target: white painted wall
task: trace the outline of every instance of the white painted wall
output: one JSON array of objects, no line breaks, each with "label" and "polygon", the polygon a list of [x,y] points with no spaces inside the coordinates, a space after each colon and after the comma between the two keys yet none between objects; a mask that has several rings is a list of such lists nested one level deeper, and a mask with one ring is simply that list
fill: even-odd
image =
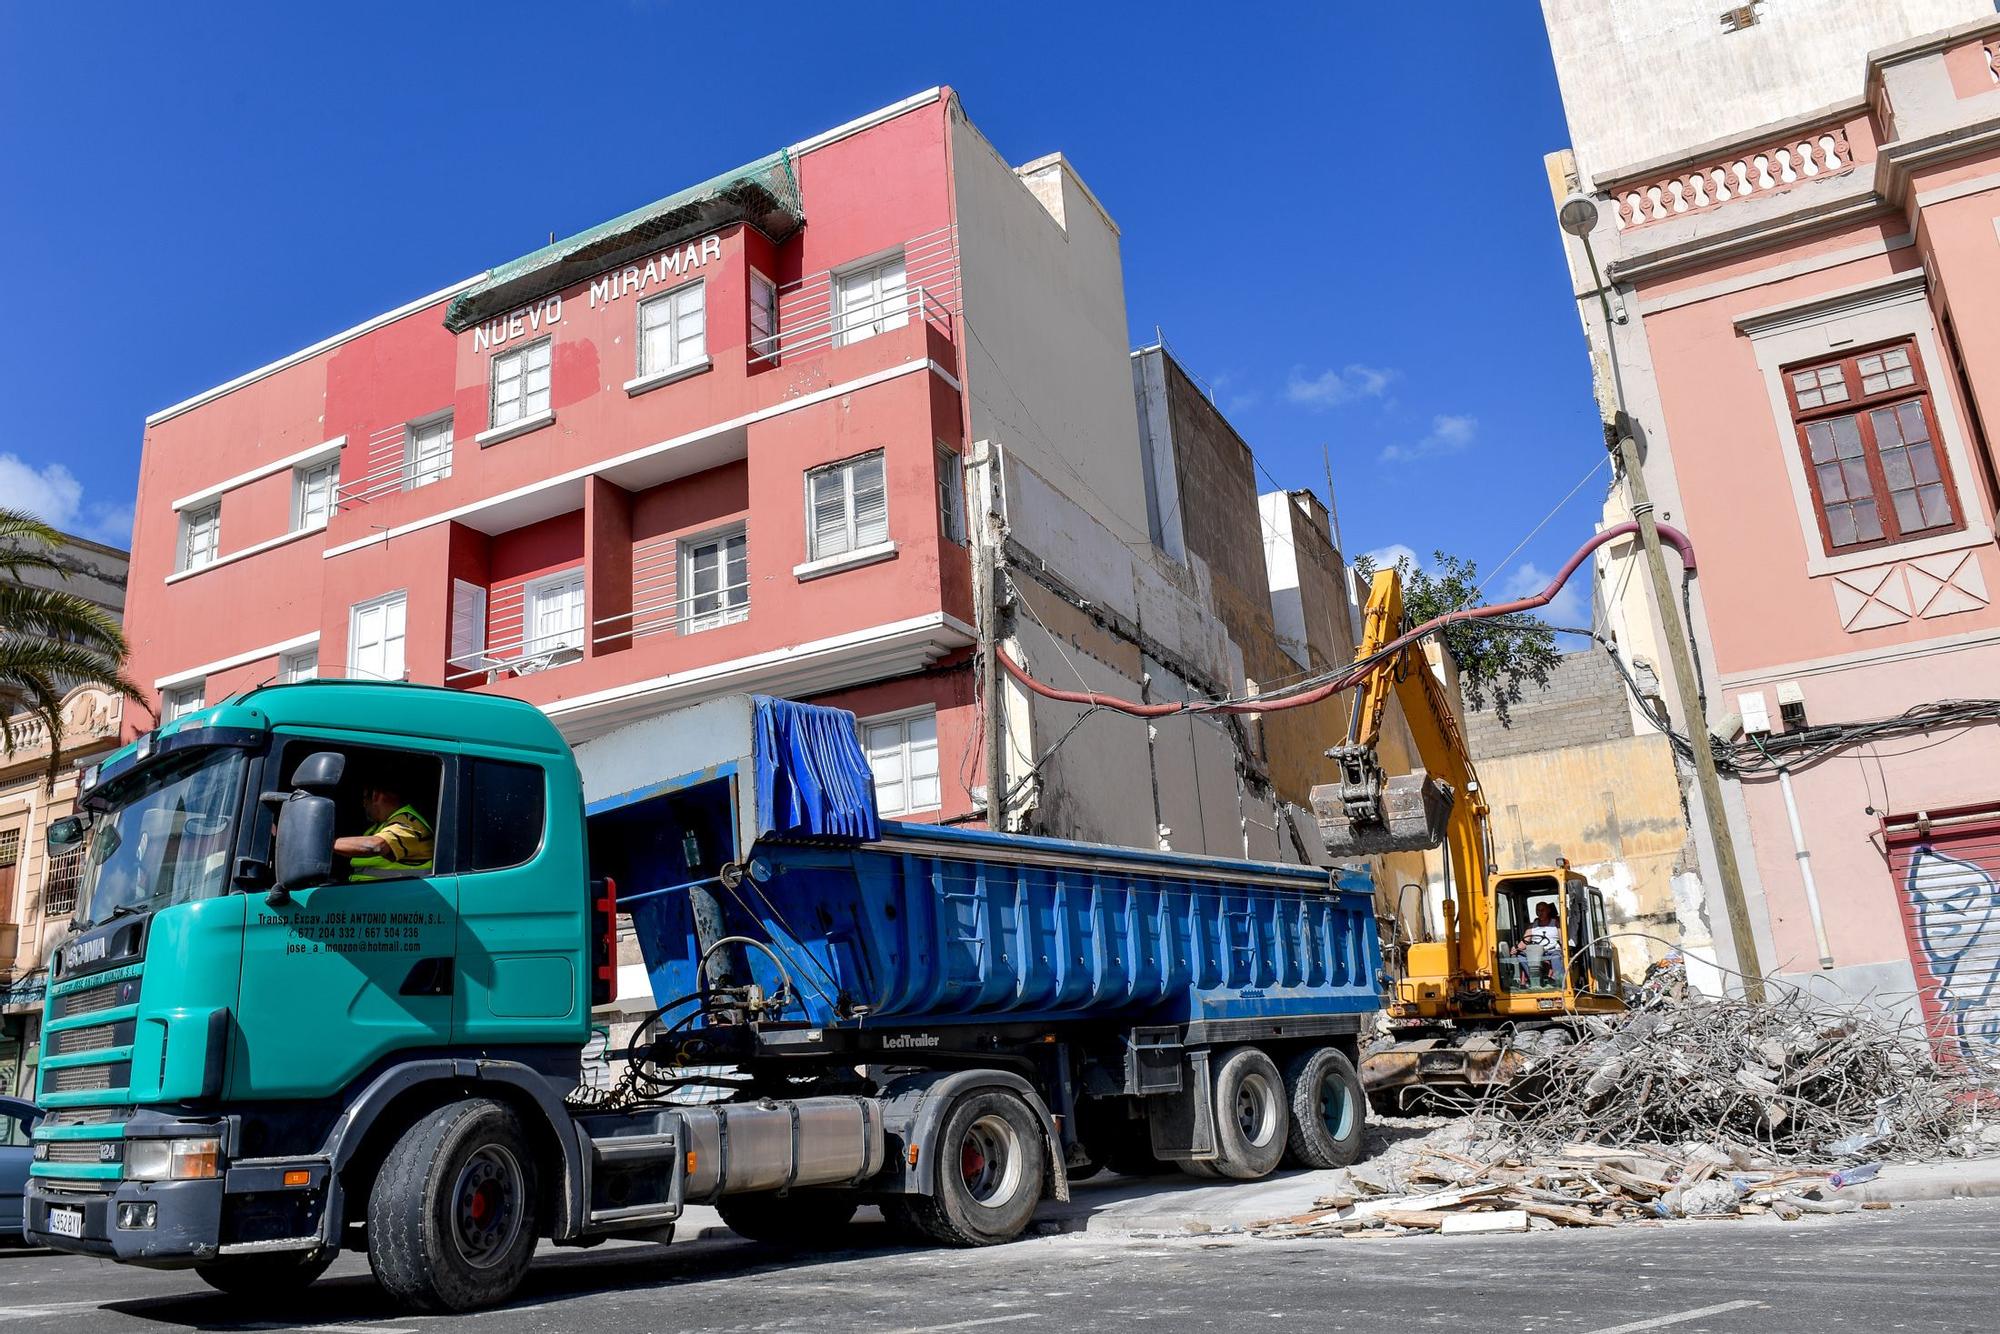
[{"label": "white painted wall", "polygon": [[1043,158],[1016,173],[953,104],[953,154],[972,438],[993,440],[1077,497],[1119,540],[1150,547],[1145,468],[1140,447],[1117,228],[1061,157]]},{"label": "white painted wall", "polygon": [[1768,0],[1757,4],[1758,22],[1734,32],[1725,31],[1719,18],[1730,0],[1542,0],[1543,13],[1579,168],[1585,180],[1861,96],[1864,58],[1872,50],[1994,14],[1993,0]]}]

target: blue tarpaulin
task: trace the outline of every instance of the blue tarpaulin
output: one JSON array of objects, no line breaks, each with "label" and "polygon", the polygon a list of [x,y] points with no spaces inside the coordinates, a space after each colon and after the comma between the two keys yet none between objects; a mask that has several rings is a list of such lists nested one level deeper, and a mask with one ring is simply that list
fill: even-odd
[{"label": "blue tarpaulin", "polygon": [[878,837],[879,822],[870,767],[850,713],[757,695],[754,699],[756,799],[758,829],[776,837],[805,837],[868,841]]}]

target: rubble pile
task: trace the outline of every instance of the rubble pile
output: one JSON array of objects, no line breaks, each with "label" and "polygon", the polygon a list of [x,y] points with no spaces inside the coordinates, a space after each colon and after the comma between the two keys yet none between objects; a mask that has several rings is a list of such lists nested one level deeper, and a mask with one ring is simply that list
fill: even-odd
[{"label": "rubble pile", "polygon": [[1425,1233],[1462,1234],[1659,1223],[1668,1218],[1731,1219],[1763,1214],[1792,1222],[1807,1215],[1889,1208],[1887,1204],[1841,1197],[1843,1188],[1874,1178],[1879,1163],[1841,1169],[1787,1167],[1705,1145],[1620,1149],[1577,1143],[1552,1154],[1526,1157],[1504,1138],[1478,1142],[1478,1130],[1468,1125],[1454,1138],[1474,1152],[1463,1153],[1431,1143],[1433,1136],[1394,1148],[1386,1158],[1346,1171],[1346,1188],[1320,1197],[1305,1214],[1255,1223],[1249,1231],[1265,1238],[1372,1237]]},{"label": "rubble pile", "polygon": [[2000,1152],[2000,1104],[1993,1079],[1979,1071],[1942,1065],[1927,1033],[1892,1028],[1867,1009],[1833,1009],[1790,988],[1766,1004],[1691,996],[1676,975],[1648,979],[1630,1013],[1525,1033],[1509,1044],[1528,1058],[1520,1076],[1457,1118],[1376,1118],[1366,1161],[1335,1177],[1332,1189],[1303,1214],[1256,1223],[1249,1231],[1267,1237],[1381,1236],[1661,1224],[1668,1219],[1731,1219],[1765,1214],[1783,1220],[1887,1206],[1843,1193],[1874,1178],[1883,1161],[1935,1160]]},{"label": "rubble pile", "polygon": [[1520,1079],[1490,1095],[1475,1113],[1502,1122],[1516,1143],[1547,1153],[1574,1142],[1613,1147],[1697,1141],[1729,1154],[1752,1153],[1773,1161],[1800,1163],[1836,1161],[1861,1155],[1900,1162],[1994,1151],[1993,1083],[1975,1072],[1942,1067],[1927,1033],[1891,1027],[1864,1008],[1833,1010],[1793,989],[1764,1004],[1675,994],[1656,989],[1626,1016],[1583,1021],[1573,1043],[1562,1029],[1528,1035],[1519,1046],[1531,1057]]}]

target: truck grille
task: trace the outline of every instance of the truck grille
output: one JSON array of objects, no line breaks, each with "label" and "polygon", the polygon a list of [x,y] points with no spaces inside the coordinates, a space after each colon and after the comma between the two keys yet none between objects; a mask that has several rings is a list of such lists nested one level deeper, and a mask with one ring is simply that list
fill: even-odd
[{"label": "truck grille", "polygon": [[112,1086],[111,1078],[112,1070],[107,1064],[66,1067],[45,1071],[48,1091],[59,1092],[69,1092],[99,1090],[109,1090]]},{"label": "truck grille", "polygon": [[117,982],[78,991],[61,998],[61,1017],[65,1018],[107,1010],[117,1005],[119,988]]},{"label": "truck grille", "polygon": [[[45,1161],[57,1164],[95,1164],[103,1162],[120,1161],[120,1147],[117,1141],[90,1140],[86,1141],[57,1141],[48,1143]],[[112,1145],[112,1157],[105,1157],[101,1146]]]},{"label": "truck grille", "polygon": [[114,1045],[114,1025],[104,1024],[80,1028],[59,1030],[51,1034],[50,1044],[52,1054],[63,1055],[107,1049]]}]

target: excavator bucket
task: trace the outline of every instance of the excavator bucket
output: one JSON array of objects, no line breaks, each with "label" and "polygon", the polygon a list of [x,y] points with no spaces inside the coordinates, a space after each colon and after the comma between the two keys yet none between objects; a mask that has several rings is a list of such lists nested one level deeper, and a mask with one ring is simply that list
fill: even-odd
[{"label": "excavator bucket", "polygon": [[1372,746],[1342,746],[1325,752],[1340,767],[1340,781],[1314,786],[1309,797],[1328,854],[1334,859],[1433,849],[1442,843],[1455,794],[1449,784],[1432,779],[1424,769],[1387,780]]}]

